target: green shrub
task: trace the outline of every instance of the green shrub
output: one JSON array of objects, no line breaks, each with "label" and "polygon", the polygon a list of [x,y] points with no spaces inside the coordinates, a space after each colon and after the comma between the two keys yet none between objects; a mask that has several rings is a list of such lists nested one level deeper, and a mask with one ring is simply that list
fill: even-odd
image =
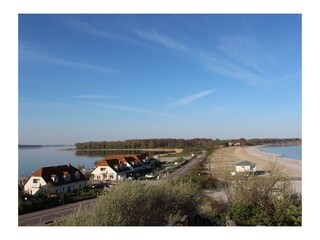
[{"label": "green shrub", "polygon": [[228,212],[231,218],[235,221],[237,225],[256,225],[279,226],[301,226],[302,222],[302,204],[301,197],[292,191],[291,183],[289,180],[290,174],[282,171],[278,166],[273,166],[271,174],[268,176],[243,176],[233,177],[230,181],[226,183],[226,190],[230,203],[230,207]]},{"label": "green shrub", "polygon": [[124,182],[99,197],[96,204],[89,210],[83,209],[79,210],[71,217],[59,225],[72,226],[162,226],[167,225],[169,221],[179,218],[186,214],[192,215],[198,211],[199,201],[199,196],[197,187],[193,184],[189,183],[166,183],[158,185],[146,185],[136,180],[131,182]]}]

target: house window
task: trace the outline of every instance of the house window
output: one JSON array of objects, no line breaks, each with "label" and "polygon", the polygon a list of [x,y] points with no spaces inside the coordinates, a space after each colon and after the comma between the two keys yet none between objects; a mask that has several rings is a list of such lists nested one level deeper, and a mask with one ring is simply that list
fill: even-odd
[{"label": "house window", "polygon": [[76,179],[79,179],[80,177],[80,172],[77,171],[75,174]]},{"label": "house window", "polygon": [[54,175],[56,176],[52,176],[51,178],[53,182],[57,183],[58,181],[58,176]]},{"label": "house window", "polygon": [[106,171],[106,168],[100,168],[100,171]]},{"label": "house window", "polygon": [[33,179],[33,183],[39,183],[40,181],[40,179]]},{"label": "house window", "polygon": [[71,179],[71,177],[69,173],[68,173],[63,176],[65,181],[70,181]]}]

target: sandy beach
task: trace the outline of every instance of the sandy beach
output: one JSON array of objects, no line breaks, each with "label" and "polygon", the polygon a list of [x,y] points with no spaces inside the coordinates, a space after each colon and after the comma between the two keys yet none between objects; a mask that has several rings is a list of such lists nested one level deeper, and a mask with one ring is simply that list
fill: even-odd
[{"label": "sandy beach", "polygon": [[210,167],[213,172],[220,172],[235,171],[235,164],[240,161],[247,160],[255,163],[258,171],[267,170],[270,163],[275,162],[281,166],[288,170],[292,173],[292,177],[297,178],[302,178],[302,161],[300,160],[285,158],[277,154],[267,153],[260,150],[260,147],[256,146],[251,146],[249,147],[234,147],[222,148],[216,151],[209,156]]},{"label": "sandy beach", "polygon": [[[219,174],[230,174],[231,171],[235,171],[235,164],[241,161],[247,160],[255,163],[258,171],[267,170],[270,163],[275,162],[290,172],[292,177],[295,179],[292,183],[293,190],[299,193],[302,193],[302,183],[301,179],[302,175],[302,161],[300,160],[285,158],[279,155],[275,154],[267,153],[260,150],[260,147],[256,146],[248,147],[234,147],[222,148],[215,151],[208,157],[211,172],[219,177]],[[220,200],[224,202],[228,201],[226,194],[223,189],[215,189],[213,190],[208,190],[204,191],[204,195],[211,197],[216,200]]]}]

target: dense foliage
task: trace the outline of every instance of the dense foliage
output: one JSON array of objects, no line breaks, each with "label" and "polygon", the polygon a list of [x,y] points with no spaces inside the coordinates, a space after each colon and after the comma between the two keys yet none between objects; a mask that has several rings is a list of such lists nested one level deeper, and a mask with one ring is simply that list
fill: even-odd
[{"label": "dense foliage", "polygon": [[302,202],[301,195],[295,193],[292,189],[292,184],[288,179],[288,173],[282,172],[278,166],[272,168],[270,176],[249,176],[243,175],[230,179],[226,189],[230,203],[228,214],[235,221],[237,225],[254,226],[258,225],[275,226],[301,226],[302,222]]},{"label": "dense foliage", "polygon": [[246,140],[246,145],[253,145],[270,144],[279,144],[296,143],[301,143],[301,139],[299,138],[284,138],[286,139],[278,138],[264,138],[260,139],[252,139]]},{"label": "dense foliage", "polygon": [[197,213],[200,201],[198,188],[190,183],[165,183],[157,185],[149,185],[136,181],[124,182],[99,197],[96,204],[88,210],[81,209],[70,218],[59,224],[70,226],[162,226],[167,225],[169,221],[181,218],[184,214],[192,215]]},{"label": "dense foliage", "polygon": [[197,139],[192,139],[188,140],[184,139],[142,139],[136,140],[116,141],[90,142],[80,143],[76,143],[76,148],[79,149],[125,149],[148,148],[185,148],[192,147],[211,148],[215,146],[215,142],[211,139],[195,138]]},{"label": "dense foliage", "polygon": [[272,139],[274,138],[266,139],[251,139],[247,140],[242,138],[235,140],[226,140],[198,138],[190,139],[168,139],[140,139],[120,141],[95,141],[79,143],[75,144],[77,149],[126,149],[149,148],[172,148],[195,149],[211,149],[217,146],[227,144],[225,143],[231,142],[235,143],[238,142],[244,145],[253,145],[273,143],[281,143],[301,141],[297,138],[287,139]]}]

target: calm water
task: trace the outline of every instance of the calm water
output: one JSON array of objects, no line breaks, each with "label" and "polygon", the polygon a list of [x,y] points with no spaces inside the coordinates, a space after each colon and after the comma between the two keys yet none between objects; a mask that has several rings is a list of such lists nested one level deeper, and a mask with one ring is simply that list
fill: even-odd
[{"label": "calm water", "polygon": [[19,172],[19,176],[23,176],[25,175],[30,176],[33,172],[42,167],[51,166],[64,165],[69,163],[76,167],[83,164],[87,168],[93,168],[95,160],[100,160],[103,158],[99,156],[77,156],[75,151],[57,151],[64,147],[40,147],[38,148],[19,148],[19,159],[18,164]]},{"label": "calm water", "polygon": [[[19,158],[18,165],[19,177],[24,176],[29,176],[35,171],[42,167],[55,166],[60,165],[64,165],[69,163],[74,166],[83,165],[87,168],[94,168],[94,162],[100,160],[105,156],[111,154],[118,154],[125,153],[123,154],[132,153],[138,153],[141,151],[95,151],[89,152],[63,151],[59,151],[59,149],[67,148],[68,147],[63,147],[58,147],[26,147],[19,148]],[[165,152],[149,152],[150,155],[154,155],[163,153]]]},{"label": "calm water", "polygon": [[302,160],[302,146],[300,145],[290,145],[286,146],[266,146],[259,148],[263,151],[269,153],[279,154],[283,156],[284,157],[300,160]]}]

